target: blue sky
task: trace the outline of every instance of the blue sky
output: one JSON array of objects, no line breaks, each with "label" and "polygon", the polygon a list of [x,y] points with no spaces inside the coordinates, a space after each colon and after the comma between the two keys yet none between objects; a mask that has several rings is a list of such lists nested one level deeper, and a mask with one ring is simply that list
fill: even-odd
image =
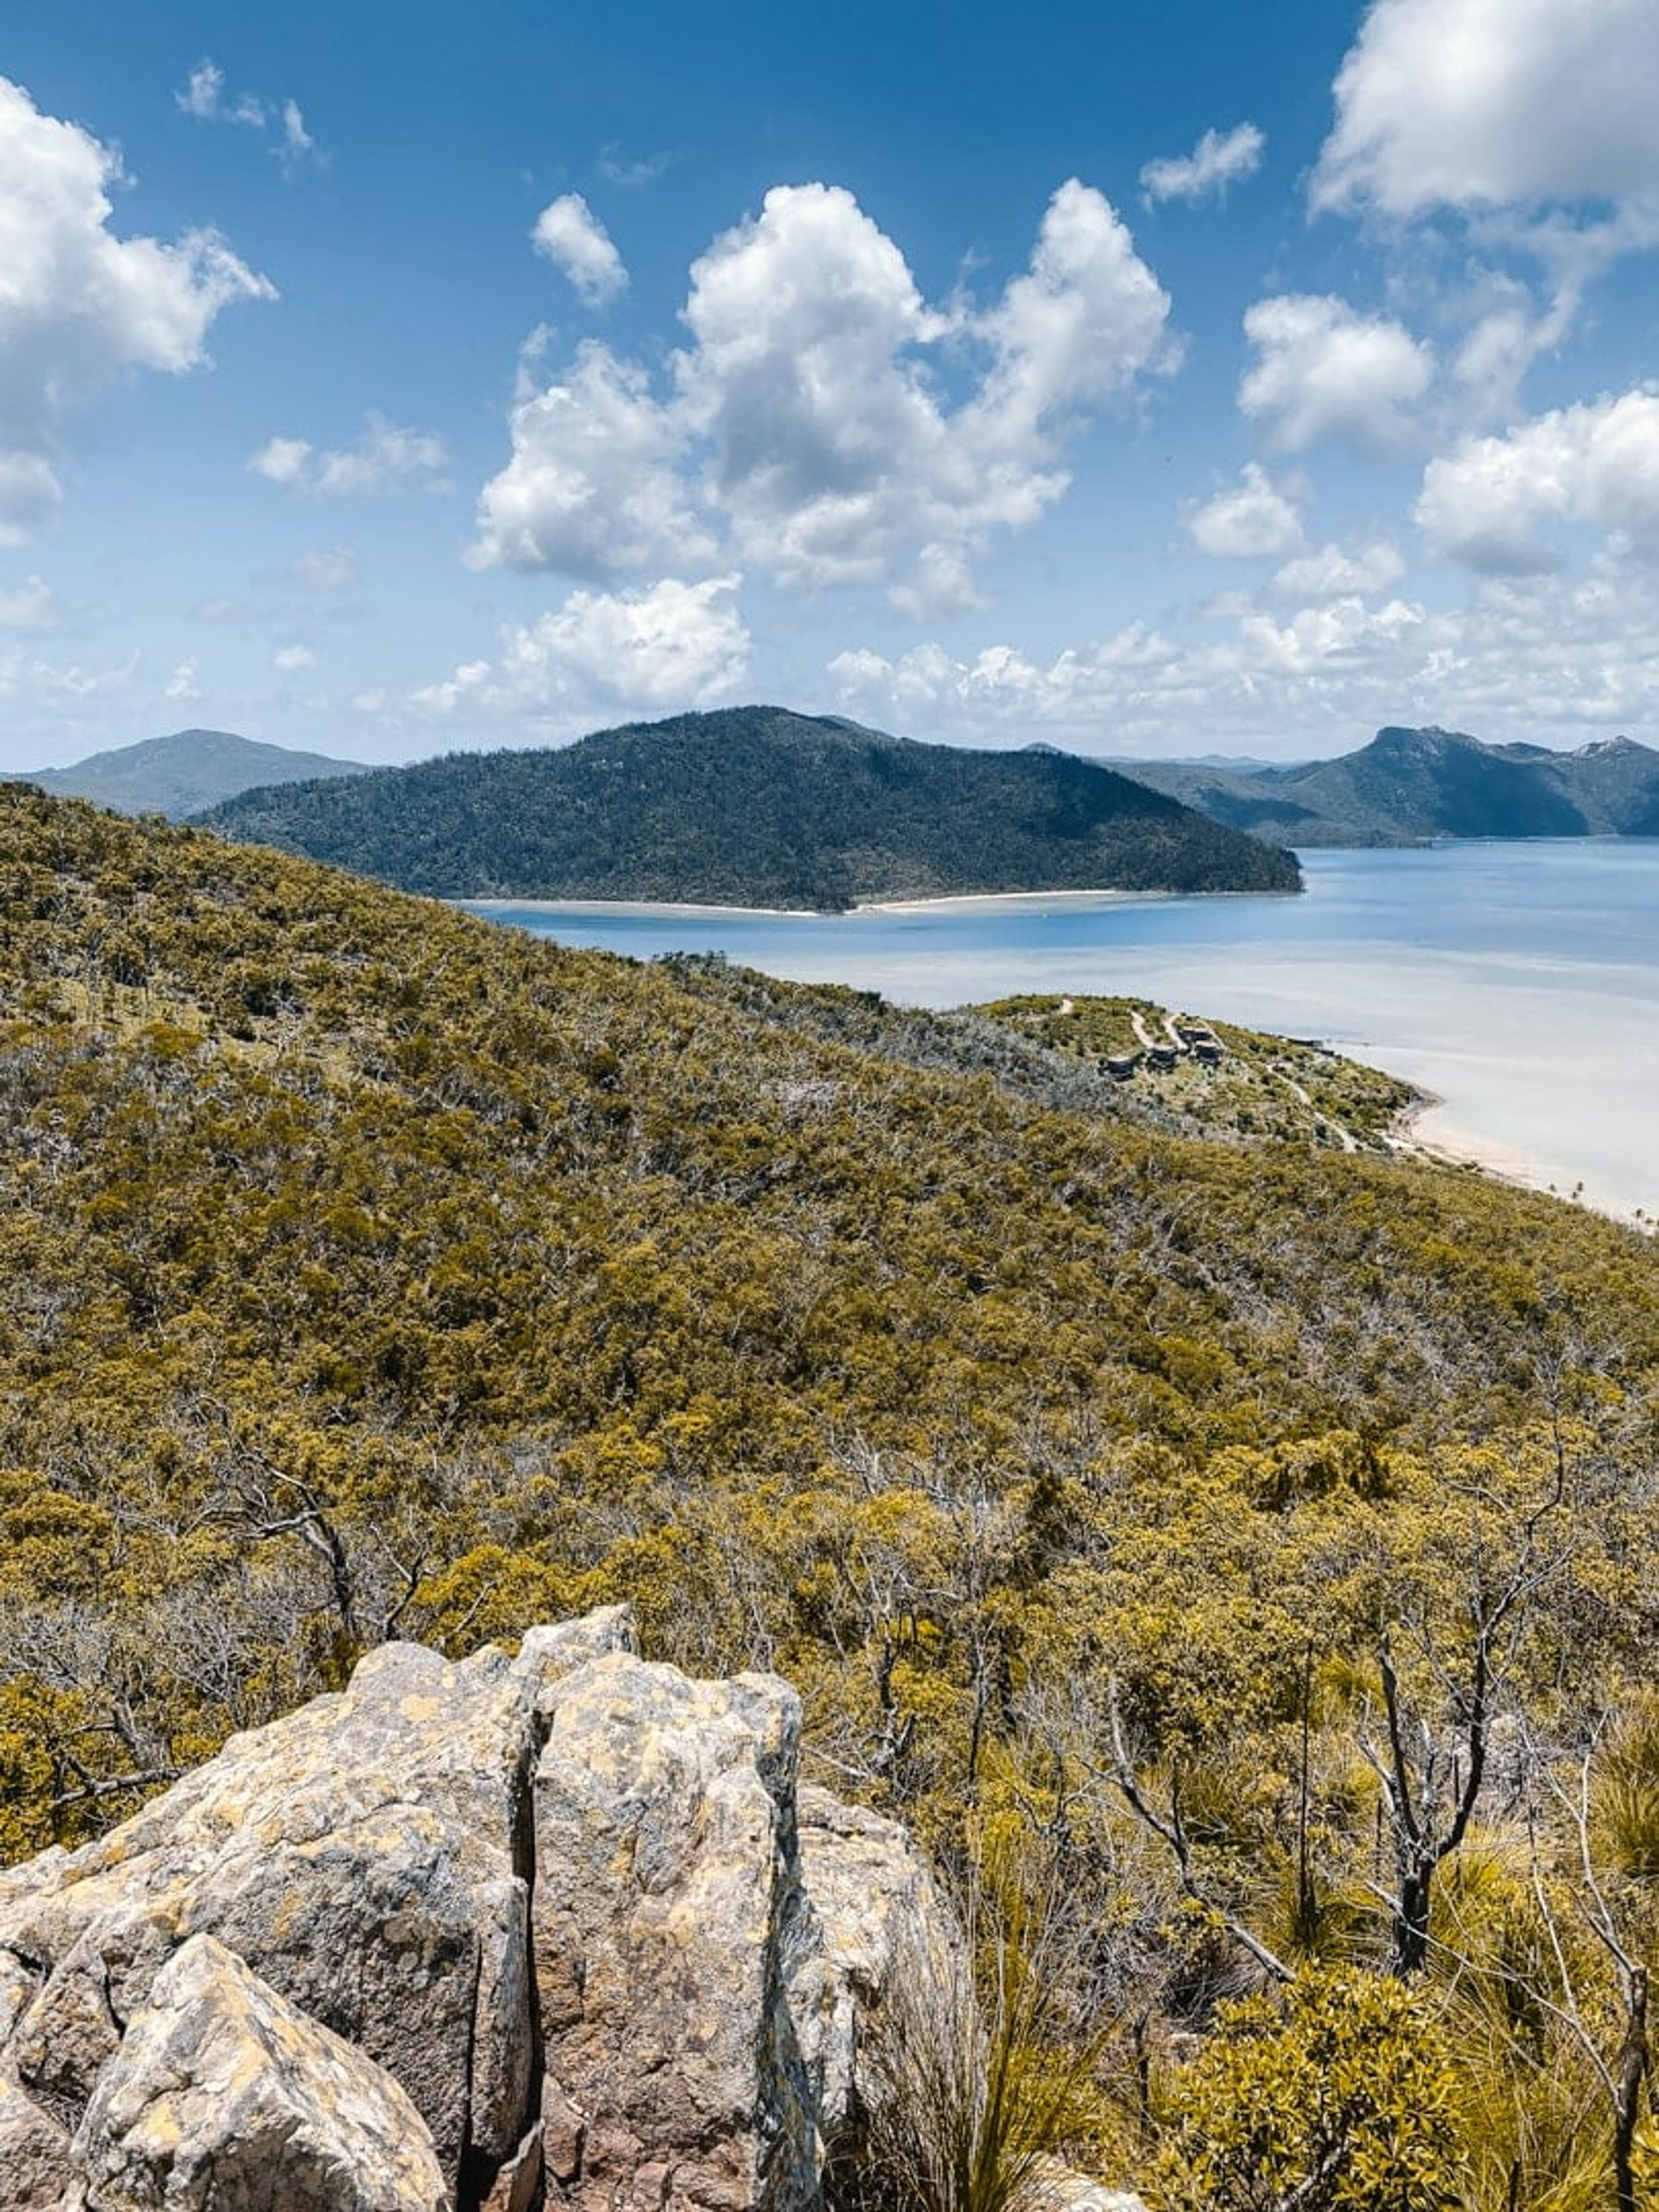
[{"label": "blue sky", "polygon": [[619,720],[762,698],[960,743],[1051,742],[1102,755],[1302,757],[1349,749],[1390,720],[1571,746],[1621,732],[1659,744],[1658,0],[1376,0],[1373,5],[864,4],[793,10],[739,0],[585,6],[209,8],[61,0],[0,36],[0,766],[45,766],[192,723],[368,760],[562,740]]}]

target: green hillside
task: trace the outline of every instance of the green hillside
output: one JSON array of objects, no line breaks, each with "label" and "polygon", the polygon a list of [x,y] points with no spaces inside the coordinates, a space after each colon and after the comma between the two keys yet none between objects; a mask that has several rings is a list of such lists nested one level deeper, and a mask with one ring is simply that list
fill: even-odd
[{"label": "green hillside", "polygon": [[866,901],[965,893],[1109,888],[1184,890],[1292,890],[1300,887],[1295,864],[1114,772],[1062,754],[977,752],[913,743],[838,721],[747,707],[600,732],[564,750],[458,755],[341,781],[245,793],[205,817],[222,835],[280,846],[428,895],[672,901],[836,910]]},{"label": "green hillside", "polygon": [[[1420,1881],[1428,1945],[1368,2058],[1384,2097],[1427,2079],[1464,2204],[1543,2203],[1582,2166],[1597,2203],[1611,2130],[1593,2055],[1620,2047],[1619,1971],[1581,1912],[1588,1864],[1613,1928],[1645,1957],[1659,1929],[1659,1595],[1652,1573],[1659,1437],[1659,1280],[1650,1241],[1577,1209],[1465,1173],[1339,1147],[1310,1120],[1194,1136],[1200,1107],[1102,1076],[1124,1006],[1045,1002],[956,1017],[897,1013],[866,993],[793,988],[708,960],[647,966],[558,947],[286,857],[0,789],[0,1861],[105,1826],[225,1737],[335,1682],[367,1644],[404,1634],[457,1651],[599,1601],[631,1600],[651,1650],[706,1670],[777,1666],[805,1691],[807,1770],[910,1820],[950,1864],[970,1856],[1049,1900],[1056,2002],[1098,2022],[1100,2171],[1145,2171],[1175,2207],[1204,2114],[1239,2108],[1190,2051],[1271,1960],[1382,1968],[1417,1942],[1400,1790],[1437,1860]],[[1322,1118],[1385,1105],[1339,1066],[1320,1072],[1239,1032],[1236,1056],[1269,1078],[1281,1058]]]}]

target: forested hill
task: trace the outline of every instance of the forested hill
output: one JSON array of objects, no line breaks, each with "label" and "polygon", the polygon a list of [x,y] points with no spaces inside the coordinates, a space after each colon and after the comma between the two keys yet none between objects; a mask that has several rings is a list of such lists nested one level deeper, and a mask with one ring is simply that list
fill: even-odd
[{"label": "forested hill", "polygon": [[[1659,1288],[1650,1242],[1574,1208],[1459,1171],[1251,1135],[1248,1101],[1226,1144],[1163,1133],[1088,1064],[1119,1016],[1023,1000],[956,1022],[696,961],[653,967],[565,949],[290,858],[4,787],[0,811],[0,1862],[108,1826],[225,1739],[341,1680],[362,1650],[395,1636],[461,1654],[542,1620],[628,1599],[648,1651],[709,1673],[778,1666],[804,1691],[805,1772],[903,1817],[945,1852],[1030,1838],[1076,1942],[1042,1958],[1062,2001],[1123,2030],[1103,2057],[1097,2171],[1126,2172],[1201,2108],[1181,2056],[1251,1966],[1223,1913],[1278,1958],[1382,1966],[1413,1933],[1394,1894],[1398,1797],[1368,1761],[1399,1758],[1435,1862],[1433,1959],[1364,2065],[1409,2116],[1437,2115],[1435,2156],[1474,2212],[1538,2203],[1610,2140],[1595,2054],[1621,2047],[1616,1964],[1578,1911],[1586,1858],[1634,1956],[1651,1956],[1659,1607],[1651,1560],[1659,1407]],[[1119,1745],[1153,1808],[1179,1803],[1186,1875],[1114,1779]],[[1587,1844],[1573,1824],[1589,1760]]]},{"label": "forested hill", "polygon": [[1659,752],[1622,737],[1595,741],[1571,752],[1520,744],[1492,745],[1457,732],[1389,726],[1353,753],[1323,761],[1231,771],[1218,764],[1125,763],[1126,771],[1203,811],[1214,819],[1285,847],[1393,845],[1461,837],[1504,838],[1659,835]]},{"label": "forested hill", "polygon": [[1110,888],[1194,891],[1296,890],[1301,880],[1294,861],[1122,775],[1073,757],[1037,750],[996,754],[921,744],[833,719],[808,718],[773,708],[744,708],[603,731],[562,750],[459,755],[351,779],[246,793],[203,817],[222,834],[307,854],[413,890],[448,897],[507,896],[674,901],[836,911],[872,900],[955,894]]}]

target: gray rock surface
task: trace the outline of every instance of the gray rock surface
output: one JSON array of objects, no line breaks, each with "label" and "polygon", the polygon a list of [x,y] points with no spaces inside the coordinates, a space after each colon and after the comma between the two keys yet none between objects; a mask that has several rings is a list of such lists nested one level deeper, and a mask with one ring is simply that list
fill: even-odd
[{"label": "gray rock surface", "polygon": [[866,2101],[876,2087],[863,2060],[872,2037],[879,2037],[882,2010],[900,1963],[953,1940],[932,1878],[902,1826],[806,1784],[797,1790],[799,1876],[810,1904],[785,1962],[790,2008],[828,2158],[845,2148],[853,2134],[860,2094]]},{"label": "gray rock surface", "polygon": [[793,1692],[773,1677],[744,1674],[728,1683],[694,1683],[675,1670],[616,1654],[566,1678],[550,1703],[550,1732],[535,1779],[536,1876],[532,1921],[547,2078],[562,2107],[582,2116],[581,2154],[566,2195],[586,2212],[662,2205],[704,2212],[806,2207],[817,2193],[816,2127],[783,1989],[782,1960],[804,1906],[796,1872],[793,1809],[800,1711]]},{"label": "gray rock surface", "polygon": [[214,1938],[200,1935],[186,1942],[155,1978],[148,2003],[100,2075],[73,2145],[92,2212],[446,2212],[451,2203],[429,2133],[401,2087],[361,2051],[288,2002]]},{"label": "gray rock surface", "polygon": [[65,2206],[78,2180],[67,2133],[15,2085],[0,2075],[0,2201],[9,2212],[58,2212]]},{"label": "gray rock surface", "polygon": [[[860,2103],[879,2094],[882,2010],[909,1961],[949,1951],[956,1940],[925,1869],[901,1827],[797,1784],[799,1706],[786,1684],[763,1674],[705,1683],[638,1659],[626,1610],[530,1632],[516,1659],[489,1648],[458,1664],[407,1644],[371,1652],[344,1691],[245,1736],[99,1842],[0,1873],[0,2212],[817,2212],[825,2160],[856,2143]],[[1057,2212],[1120,2212],[1100,2193],[1056,2199]]]},{"label": "gray rock surface", "polygon": [[211,1933],[292,2002],[364,2051],[404,2084],[432,2130],[447,2175],[509,2155],[530,2118],[533,2027],[528,1991],[528,1784],[536,1742],[537,1676],[490,1649],[457,1666],[416,1646],[392,1644],[369,1654],[343,1694],[320,1699],[270,1727],[233,1739],[218,1757],[111,1834],[57,1865],[40,1891],[0,1903],[0,1948],[43,1965],[45,1984],[12,2033],[11,2056],[22,2086],[72,2129],[99,2074],[170,1955],[193,1934]]}]

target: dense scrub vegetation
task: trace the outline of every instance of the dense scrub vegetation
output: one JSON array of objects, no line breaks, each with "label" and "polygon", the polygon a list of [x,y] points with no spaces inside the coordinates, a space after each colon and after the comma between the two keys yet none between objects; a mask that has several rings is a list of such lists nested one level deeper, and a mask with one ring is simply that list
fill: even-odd
[{"label": "dense scrub vegetation", "polygon": [[[458,1651],[595,1601],[631,1599],[650,1649],[702,1670],[775,1665],[804,1688],[811,1771],[912,1820],[946,1860],[1040,1868],[1060,2026],[1100,2051],[1097,2156],[1181,2204],[1573,2206],[1631,2202],[1656,2154],[1644,2100],[1645,1966],[1659,1929],[1659,1588],[1654,1578],[1659,1300],[1651,1244],[1603,1219],[1469,1176],[1291,1137],[1182,1137],[1029,1022],[899,1014],[860,993],[801,990],[704,962],[647,967],[538,942],[290,859],[0,790],[0,1862],[102,1827],[223,1738],[337,1680],[369,1642],[407,1633]],[[1358,2081],[1339,2024],[1356,2007],[1387,2067]],[[1231,2121],[1243,2080],[1285,2120],[1256,2142]],[[1311,2122],[1308,2069],[1346,2092]]]},{"label": "dense scrub vegetation", "polygon": [[957,893],[1079,889],[1295,891],[1301,881],[1295,860],[1103,766],[1059,752],[976,752],[896,738],[843,721],[751,706],[599,732],[564,750],[462,754],[362,776],[244,793],[205,817],[222,832],[343,865],[409,890],[454,897],[503,896],[677,901],[838,911],[860,902]]}]

